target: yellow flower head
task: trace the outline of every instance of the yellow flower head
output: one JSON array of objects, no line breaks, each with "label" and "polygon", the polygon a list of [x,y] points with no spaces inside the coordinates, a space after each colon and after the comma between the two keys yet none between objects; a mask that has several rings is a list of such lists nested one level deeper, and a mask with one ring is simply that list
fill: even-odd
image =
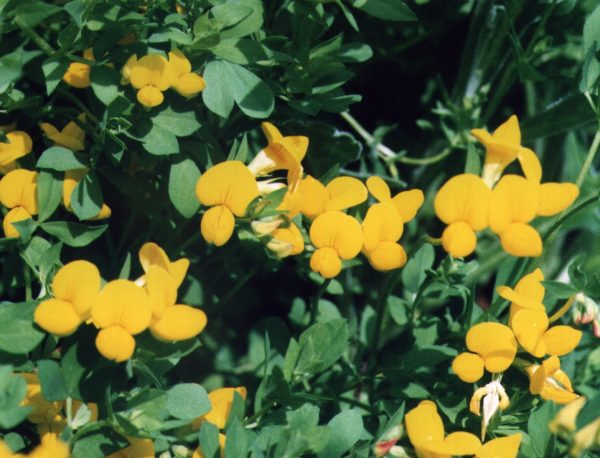
[{"label": "yellow flower head", "polygon": [[560,359],[556,356],[551,356],[543,361],[541,365],[534,364],[527,367],[526,371],[530,379],[530,392],[535,395],[539,394],[544,400],[551,400],[559,404],[566,404],[576,400],[579,396],[574,392],[568,375],[560,369]]},{"label": "yellow flower head", "polygon": [[521,141],[521,135],[517,115],[512,115],[506,122],[499,126],[493,134],[490,134],[486,131],[482,129],[475,129],[471,130],[471,134],[479,140],[486,148],[486,154],[482,176],[486,184],[491,188],[500,177],[504,169],[517,158],[527,178],[537,181],[541,178],[541,166],[537,157],[533,151],[520,145]]},{"label": "yellow flower head", "polygon": [[300,182],[298,191],[301,195],[302,201],[301,208],[301,212],[310,219],[314,219],[323,213],[329,211],[340,211],[358,205],[367,200],[368,192],[364,184],[359,180],[355,178],[342,176],[334,179],[325,186],[322,183],[310,176],[308,176]]},{"label": "yellow flower head", "polygon": [[512,330],[508,327],[499,323],[487,322],[475,325],[468,332],[466,338],[466,346],[471,353],[467,352],[461,353],[453,360],[452,369],[460,379],[468,383],[476,382],[483,376],[484,368],[492,373],[499,373],[505,371],[513,363],[517,350],[517,344]]},{"label": "yellow flower head", "polygon": [[59,336],[66,336],[76,331],[80,324],[86,321],[90,316],[92,308],[97,300],[100,289],[100,273],[95,265],[85,260],[79,260],[68,263],[59,270],[53,279],[52,288],[53,298],[41,302],[36,309],[34,315],[34,320],[42,329]]},{"label": "yellow flower head", "polygon": [[[79,127],[79,125],[73,121],[71,121],[60,131],[50,123],[41,123],[40,126],[45,135],[58,146],[62,146],[73,151],[80,151],[84,150],[85,131]],[[78,119],[81,123],[85,123],[85,114],[81,113],[78,117]]]},{"label": "yellow flower head", "polygon": [[[86,88],[90,86],[90,65],[78,62],[72,62],[70,64],[62,78],[64,82],[76,88]],[[92,48],[89,48],[84,51],[83,56],[85,60],[95,61]]]},{"label": "yellow flower head", "polygon": [[259,195],[255,177],[241,161],[226,161],[211,168],[200,177],[196,186],[196,196],[203,205],[212,207],[203,216],[201,222],[201,232],[207,242],[220,246],[226,243],[232,235],[235,223],[234,215],[240,217],[244,215],[248,206]]},{"label": "yellow flower head", "polygon": [[0,203],[11,210],[5,216],[3,222],[3,229],[6,237],[19,237],[20,234],[12,223],[27,220],[38,213],[37,190],[37,185],[38,173],[23,169],[16,169],[6,174],[0,181]]},{"label": "yellow flower head", "polygon": [[143,105],[149,108],[159,105],[163,102],[164,98],[162,93],[170,87],[173,80],[173,74],[170,63],[163,56],[154,54],[155,55],[147,55],[138,60],[128,60],[122,74],[127,75],[132,86],[136,89],[138,89],[137,96],[138,101]]},{"label": "yellow flower head", "polygon": [[[69,212],[74,212],[71,205],[72,195],[75,188],[87,173],[87,169],[76,169],[65,171],[63,183],[63,204]],[[87,220],[93,221],[105,219],[111,216],[112,212],[109,206],[105,203],[103,203],[100,211],[97,215]]]},{"label": "yellow flower head", "polygon": [[105,458],[155,458],[155,450],[153,442],[151,439],[143,438],[144,439],[136,438],[128,438],[130,442],[129,446],[123,449],[109,455]]},{"label": "yellow flower head", "polygon": [[299,183],[302,178],[303,168],[301,164],[308,148],[309,140],[307,136],[283,136],[277,128],[272,124],[268,122],[263,122],[261,126],[268,143],[255,157],[248,166],[251,172],[256,176],[260,176],[268,174],[276,170],[288,170],[287,181],[290,192],[295,192]]},{"label": "yellow flower head", "polygon": [[6,134],[9,143],[0,142],[0,167],[6,167],[13,163],[18,159],[30,153],[32,149],[32,141],[30,136],[26,132],[20,131],[14,131]]},{"label": "yellow flower head", "polygon": [[475,249],[477,241],[476,231],[480,231],[488,227],[488,209],[491,196],[491,191],[481,178],[472,174],[461,174],[451,178],[442,186],[436,195],[434,202],[435,212],[439,219],[448,224],[442,235],[442,244],[445,250],[454,257],[465,257],[472,253]]},{"label": "yellow flower head", "polygon": [[177,285],[175,280],[166,269],[156,266],[150,266],[146,274],[146,284],[145,288],[152,308],[152,320],[150,324],[150,331],[155,338],[165,341],[177,341],[189,339],[199,334],[205,328],[207,321],[206,314],[201,310],[185,305],[176,305]]},{"label": "yellow flower head", "polygon": [[[190,264],[189,259],[185,258],[181,258],[175,261],[171,262],[164,250],[154,242],[146,242],[140,249],[138,254],[141,265],[145,273],[149,272],[150,268],[154,266],[159,267],[166,271],[174,281],[176,288],[179,288],[185,277]],[[140,282],[140,286],[145,285],[145,278]]]},{"label": "yellow flower head", "polygon": [[369,192],[381,203],[386,203],[392,205],[398,212],[403,222],[405,223],[411,220],[415,217],[418,210],[422,205],[424,201],[424,196],[422,191],[418,189],[403,191],[397,194],[392,198],[390,189],[386,182],[381,178],[377,176],[368,177],[366,184]]},{"label": "yellow flower head", "polygon": [[107,283],[101,291],[98,298],[91,311],[91,317],[95,326],[100,329],[96,339],[96,345],[100,353],[108,359],[120,362],[127,360],[132,356],[135,348],[135,341],[133,336],[142,332],[150,325],[152,318],[152,309],[148,296],[143,288],[130,281],[119,279]]},{"label": "yellow flower head", "polygon": [[204,79],[199,75],[191,71],[191,63],[180,50],[174,48],[169,54],[169,62],[171,66],[173,77],[172,87],[181,95],[188,98],[194,97],[202,91],[206,86]]},{"label": "yellow flower head", "polygon": [[348,260],[357,256],[361,251],[363,244],[363,234],[360,225],[356,219],[339,211],[327,211],[316,218],[310,228],[310,238],[316,250],[311,257],[310,262],[311,269],[326,278],[333,278],[340,273],[342,266],[342,260]]},{"label": "yellow flower head", "polygon": [[403,248],[400,244],[396,243],[400,238],[403,232],[403,221],[398,211],[391,205],[387,203],[377,203],[370,207],[364,220],[362,226],[364,239],[363,252],[369,261],[372,267],[380,271],[387,271],[401,267],[405,264],[407,259],[406,254]]},{"label": "yellow flower head", "polygon": [[236,392],[245,400],[247,396],[247,391],[245,387],[241,386],[236,388],[230,387],[221,388],[211,391],[208,395],[208,397],[212,406],[210,411],[201,417],[197,418],[193,423],[193,428],[199,428],[203,421],[207,421],[215,425],[220,429],[224,429],[228,420],[234,400],[235,394]]}]

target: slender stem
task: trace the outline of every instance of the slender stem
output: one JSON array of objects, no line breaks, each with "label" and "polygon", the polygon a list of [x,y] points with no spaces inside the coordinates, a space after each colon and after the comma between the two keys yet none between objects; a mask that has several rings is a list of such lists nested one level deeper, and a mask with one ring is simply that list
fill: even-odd
[{"label": "slender stem", "polygon": [[591,204],[597,202],[600,197],[600,192],[582,202],[559,218],[548,230],[542,237],[542,241],[544,242],[565,222],[573,216]]},{"label": "slender stem", "polygon": [[436,163],[440,161],[446,157],[451,154],[454,149],[453,147],[447,147],[439,153],[433,156],[422,158],[416,158],[404,156],[400,157],[394,161],[409,165],[428,165]]},{"label": "slender stem", "polygon": [[318,310],[318,304],[324,292],[330,283],[332,279],[328,278],[322,282],[314,296],[312,297],[311,302],[310,319],[309,324],[315,323]]},{"label": "slender stem", "polygon": [[98,118],[92,114],[86,106],[74,95],[68,91],[64,90],[59,90],[60,94],[70,99],[81,111],[85,113],[86,117],[86,120],[89,120],[93,122],[97,125],[99,124]]},{"label": "slender stem", "polygon": [[14,20],[14,22],[24,33],[26,35],[46,54],[49,56],[54,55],[55,51],[49,43],[42,37],[17,15]]},{"label": "slender stem", "polygon": [[599,126],[594,138],[581,169],[578,177],[576,181],[576,185],[580,188],[582,185],[586,177],[593,162],[597,152],[600,145],[600,126]]},{"label": "slender stem", "polygon": [[32,297],[31,272],[29,267],[25,262],[24,264],[24,278],[25,294],[25,298],[26,302],[32,301]]},{"label": "slender stem", "polygon": [[370,358],[370,364],[374,364],[377,360],[377,357],[382,331],[385,313],[386,312],[385,305],[389,296],[392,291],[398,276],[393,273],[389,273],[385,277],[381,291],[375,306],[376,319],[373,338],[371,345]]}]

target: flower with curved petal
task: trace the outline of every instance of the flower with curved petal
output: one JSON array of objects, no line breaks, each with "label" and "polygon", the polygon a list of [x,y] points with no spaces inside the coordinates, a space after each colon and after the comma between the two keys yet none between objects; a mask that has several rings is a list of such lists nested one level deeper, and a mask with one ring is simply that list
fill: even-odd
[{"label": "flower with curved petal", "polygon": [[541,365],[535,364],[531,365],[526,368],[526,372],[530,379],[530,385],[529,389],[532,394],[539,394],[544,400],[551,400],[559,404],[566,404],[575,400],[580,396],[574,392],[569,378],[567,374],[560,369],[560,359],[556,356],[551,356],[543,361]]},{"label": "flower with curved petal", "polygon": [[201,222],[201,232],[207,242],[220,246],[226,243],[232,235],[235,224],[234,216],[243,217],[248,206],[259,194],[256,179],[247,167],[241,161],[226,161],[212,167],[203,174],[199,179],[196,186],[196,196],[203,205],[212,207],[203,214]]},{"label": "flower with curved petal", "polygon": [[0,181],[0,203],[11,210],[5,216],[3,222],[3,229],[6,237],[19,237],[20,233],[12,223],[27,220],[38,213],[37,190],[37,185],[38,173],[23,169],[15,169],[6,174]]},{"label": "flower with curved petal", "polygon": [[381,178],[377,176],[372,176],[367,179],[366,185],[370,193],[381,203],[386,203],[392,205],[398,212],[403,222],[405,223],[411,220],[415,217],[418,210],[422,205],[424,201],[424,196],[422,191],[418,189],[414,189],[400,192],[392,198],[390,189],[386,182]]},{"label": "flower with curved petal", "polygon": [[100,273],[94,264],[84,260],[77,260],[67,264],[58,271],[53,280],[52,286],[53,298],[41,302],[36,309],[34,315],[34,321],[46,331],[59,336],[69,335],[76,331],[80,324],[86,321],[90,316],[91,310],[97,301],[100,288]]},{"label": "flower with curved petal", "polygon": [[205,80],[199,75],[192,72],[191,63],[180,50],[174,49],[168,54],[173,76],[173,80],[170,86],[174,89],[181,95],[187,98],[193,97],[199,94],[206,86]]},{"label": "flower with curved petal", "polygon": [[472,326],[466,336],[466,346],[471,353],[465,352],[460,354],[453,360],[452,369],[460,379],[468,383],[472,383],[480,379],[485,369],[492,373],[499,373],[505,371],[513,363],[517,350],[517,344],[514,334],[510,328],[499,323],[487,322]]},{"label": "flower with curved petal", "polygon": [[402,246],[397,242],[400,238],[403,232],[403,221],[399,213],[393,206],[388,203],[378,203],[371,206],[368,211],[363,222],[362,227],[364,239],[363,252],[369,261],[372,267],[380,271],[387,271],[404,266],[407,260],[406,254]]},{"label": "flower with curved petal", "polygon": [[[138,253],[141,266],[145,273],[147,273],[153,265],[161,268],[168,272],[171,277],[174,281],[177,289],[181,285],[185,277],[190,264],[189,258],[182,258],[171,262],[165,251],[160,246],[153,242],[146,242],[140,249]],[[139,280],[135,282],[142,287],[145,283],[145,275]]]},{"label": "flower with curved petal", "polygon": [[307,176],[300,183],[298,192],[302,195],[301,213],[311,219],[314,219],[325,212],[337,210],[341,211],[360,204],[366,200],[368,196],[368,191],[364,184],[356,178],[343,176],[335,178],[325,186],[320,182],[311,176]]},{"label": "flower with curved petal", "polygon": [[[75,88],[86,88],[90,86],[90,72],[91,68],[89,64],[78,62],[71,62],[62,78],[64,82]],[[95,60],[92,48],[88,48],[83,53],[83,58],[90,61],[95,61]]]},{"label": "flower with curved petal", "polygon": [[32,141],[30,136],[26,132],[20,131],[7,132],[6,135],[9,143],[0,142],[0,167],[7,167],[14,163],[18,159],[28,154],[32,151]]},{"label": "flower with curved petal", "polygon": [[310,262],[311,269],[326,278],[333,278],[340,273],[342,266],[342,260],[348,260],[357,256],[361,251],[363,244],[363,235],[360,224],[353,218],[340,211],[328,211],[316,217],[310,228],[310,238],[316,250],[311,257]]},{"label": "flower with curved petal", "polygon": [[291,192],[295,192],[299,183],[302,178],[303,168],[301,163],[306,153],[309,143],[308,137],[304,136],[283,136],[279,130],[272,124],[264,121],[261,125],[263,132],[269,144],[261,150],[248,165],[248,169],[256,176],[260,176],[268,174],[276,170],[288,170],[287,178],[288,186]]},{"label": "flower with curved petal", "polygon": [[152,307],[146,291],[131,281],[120,279],[107,283],[101,291],[96,302],[92,308],[91,313],[92,322],[100,331],[96,338],[96,345],[99,351],[105,358],[119,362],[125,361],[131,357],[135,349],[135,341],[133,336],[142,332],[150,325],[152,318]]},{"label": "flower with curved petal", "polygon": [[267,248],[275,253],[280,258],[298,255],[304,251],[304,239],[300,230],[292,221],[287,227],[278,227],[269,234],[271,238],[267,243]]},{"label": "flower with curved petal", "polygon": [[439,219],[448,225],[442,233],[442,245],[445,250],[454,257],[464,257],[469,255],[475,250],[477,242],[476,232],[485,229],[488,225],[488,211],[491,191],[481,178],[473,174],[461,174],[451,178],[439,189],[434,201],[435,212]]},{"label": "flower with curved petal", "polygon": [[167,90],[171,85],[173,81],[173,72],[170,64],[162,55],[154,54],[143,56],[141,59],[130,57],[122,71],[122,75],[127,78],[132,86],[138,90],[137,95],[137,101],[146,107],[151,108],[161,104],[164,99],[163,92]]},{"label": "flower with curved petal", "polygon": [[[57,146],[62,146],[73,151],[80,151],[84,150],[85,131],[74,121],[69,121],[61,131],[49,123],[41,123],[40,126],[45,135]],[[77,118],[81,123],[85,123],[85,114],[81,113]]]}]

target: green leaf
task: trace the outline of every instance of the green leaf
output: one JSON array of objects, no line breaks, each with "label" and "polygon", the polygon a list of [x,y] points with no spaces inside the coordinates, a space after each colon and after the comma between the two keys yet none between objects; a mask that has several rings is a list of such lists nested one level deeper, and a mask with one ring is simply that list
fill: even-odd
[{"label": "green leaf", "polygon": [[56,237],[67,245],[74,247],[82,247],[88,245],[102,235],[108,227],[108,225],[90,226],[82,224],[62,221],[60,222],[47,222],[40,224],[41,229],[47,233]]},{"label": "green leaf", "polygon": [[586,402],[584,406],[581,410],[577,416],[576,425],[578,431],[582,429],[594,421],[598,419],[600,410],[600,394],[597,394]]},{"label": "green leaf", "polygon": [[186,218],[190,218],[199,211],[200,205],[195,193],[196,184],[201,174],[199,169],[192,159],[183,157],[177,160],[171,164],[168,188],[169,198],[179,213]]},{"label": "green leaf", "polygon": [[551,449],[552,434],[548,426],[549,423],[555,415],[557,410],[556,405],[551,402],[546,402],[541,404],[541,407],[530,414],[527,426],[527,430],[531,439],[531,446],[535,452],[535,456],[556,456]]},{"label": "green leaf", "polygon": [[56,5],[43,1],[26,1],[21,3],[21,4],[17,10],[17,15],[19,19],[29,27],[34,27],[51,16],[62,11],[62,8]]},{"label": "green leaf", "polygon": [[218,427],[211,423],[207,421],[202,423],[199,434],[199,440],[200,448],[204,457],[209,458],[216,458],[220,457],[219,452],[220,447],[219,442],[219,431]]},{"label": "green leaf", "polygon": [[282,456],[292,457],[309,455],[309,452],[317,453],[325,447],[328,441],[330,433],[328,427],[318,426],[319,416],[319,409],[316,405],[304,404],[299,409],[287,412],[286,415],[287,424],[282,432],[273,456]]},{"label": "green leaf", "polygon": [[33,323],[33,313],[38,303],[33,302],[13,303],[3,302],[0,305],[0,351],[15,354],[26,354],[36,348],[46,334],[40,331]]},{"label": "green leaf", "polygon": [[39,376],[43,398],[49,401],[61,401],[66,399],[69,394],[61,368],[58,362],[54,360],[47,359],[43,360],[39,360],[38,363]]},{"label": "green leaf", "polygon": [[225,39],[230,38],[240,38],[251,34],[259,30],[263,24],[263,5],[261,0],[238,0],[227,2],[228,11],[224,11],[225,5],[219,5],[210,10],[217,21],[224,25],[220,30],[220,36]]},{"label": "green leaf", "polygon": [[106,106],[110,105],[120,94],[122,91],[119,90],[120,76],[118,72],[113,68],[106,66],[96,65],[91,68],[90,75],[90,80],[92,89],[97,98]]},{"label": "green leaf", "polygon": [[405,267],[402,271],[402,280],[403,284],[408,291],[415,292],[419,290],[419,288],[426,278],[426,270],[432,267],[435,257],[435,253],[431,244],[424,244],[407,263]]},{"label": "green leaf", "polygon": [[87,220],[93,218],[101,211],[103,203],[103,198],[97,174],[93,171],[89,171],[79,182],[72,191],[71,198],[71,205],[76,216],[81,220]]},{"label": "green leaf", "polygon": [[198,130],[201,126],[197,120],[194,111],[175,111],[172,107],[168,106],[152,117],[153,124],[171,133],[176,136],[183,137],[191,135]]},{"label": "green leaf", "polygon": [[413,21],[417,20],[417,18],[410,8],[406,4],[403,0],[355,0],[354,5],[371,16],[388,21],[402,22]]},{"label": "green leaf", "polygon": [[[0,366],[0,428],[5,429],[10,429],[22,422],[31,411],[31,407],[23,407],[20,405],[26,394],[27,390],[27,384],[24,378],[13,373],[13,367],[6,365]],[[8,435],[4,435],[3,440],[8,443]]]},{"label": "green leaf", "polygon": [[597,51],[600,47],[600,5],[598,5],[588,17],[585,22],[583,30],[583,51],[585,57],[580,89],[583,92],[591,90],[595,85],[600,75],[600,62],[596,56]]},{"label": "green leaf", "polygon": [[191,420],[203,415],[211,409],[211,404],[208,398],[206,391],[201,385],[193,383],[182,383],[174,386],[169,390],[167,399],[166,408],[170,415],[178,419],[187,420]]},{"label": "green leaf", "polygon": [[160,156],[164,155],[179,154],[179,144],[175,135],[168,130],[158,125],[154,124],[148,133],[143,137],[143,147],[151,154]]},{"label": "green leaf", "polygon": [[63,196],[63,187],[62,174],[56,171],[48,170],[49,171],[41,170],[38,175],[37,185],[38,207],[38,223],[43,222],[51,216],[57,208],[61,201]]},{"label": "green leaf", "polygon": [[541,282],[546,290],[546,292],[554,296],[559,299],[566,299],[578,293],[578,289],[568,284],[562,283],[558,281],[546,280]]},{"label": "green leaf", "polygon": [[226,63],[221,61],[211,61],[206,65],[203,77],[206,82],[206,88],[202,93],[203,103],[214,113],[223,118],[227,118],[234,106],[234,99],[233,94],[229,88],[229,71]]},{"label": "green leaf", "polygon": [[249,450],[249,443],[246,430],[245,429],[237,418],[234,418],[229,424],[226,432],[227,438],[225,445],[225,456],[244,458],[244,457],[248,456]]},{"label": "green leaf", "polygon": [[87,159],[84,155],[76,153],[66,148],[58,146],[54,146],[45,150],[37,161],[37,168],[54,170],[57,171],[63,171],[81,169],[87,169]]},{"label": "green leaf", "polygon": [[330,433],[329,440],[325,448],[318,455],[319,458],[335,458],[340,457],[352,447],[363,435],[364,430],[362,417],[357,410],[345,410],[338,414],[329,421],[328,426]]},{"label": "green leaf", "polygon": [[124,448],[130,445],[129,441],[118,433],[112,428],[101,423],[93,423],[81,429],[75,437],[73,441],[72,458],[103,458],[108,455]]},{"label": "green leaf", "polygon": [[47,95],[51,95],[52,93],[60,83],[68,67],[70,62],[63,58],[51,57],[46,59],[42,65],[42,70],[45,78]]},{"label": "green leaf", "polygon": [[215,46],[211,48],[211,52],[215,55],[221,58],[237,64],[243,65],[254,64],[259,61],[267,60],[268,56],[266,50],[262,45],[255,41],[247,38],[240,39],[228,39],[222,40]]}]

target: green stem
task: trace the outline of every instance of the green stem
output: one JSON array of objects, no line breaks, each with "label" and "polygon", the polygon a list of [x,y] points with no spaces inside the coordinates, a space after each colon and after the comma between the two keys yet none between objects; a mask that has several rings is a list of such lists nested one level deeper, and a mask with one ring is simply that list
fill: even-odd
[{"label": "green stem", "polygon": [[556,221],[548,230],[542,237],[542,241],[544,242],[564,223],[573,216],[588,206],[598,201],[600,197],[600,192],[582,202],[578,205],[567,212]]},{"label": "green stem", "polygon": [[374,332],[370,354],[370,365],[374,368],[377,358],[381,337],[385,313],[386,312],[385,305],[389,296],[393,289],[398,276],[393,273],[389,273],[385,277],[381,292],[375,305],[376,320],[374,328]]},{"label": "green stem", "polygon": [[64,90],[59,90],[60,94],[64,96],[74,103],[81,111],[85,113],[86,119],[91,121],[97,126],[99,122],[98,118],[92,114],[89,110],[80,100],[80,99],[75,96],[68,91]]},{"label": "green stem", "polygon": [[592,143],[588,151],[586,158],[576,181],[576,184],[580,189],[587,175],[597,153],[598,149],[600,145],[600,126],[599,126]]},{"label": "green stem", "polygon": [[311,325],[315,323],[318,310],[318,304],[324,292],[332,280],[329,278],[324,280],[319,287],[317,291],[311,300],[310,319],[309,324]]},{"label": "green stem", "polygon": [[507,253],[502,250],[500,250],[485,258],[484,260],[474,272],[470,274],[465,277],[465,283],[468,284],[477,279],[482,275],[496,268],[500,262],[504,260],[508,256]]},{"label": "green stem", "polygon": [[447,147],[439,153],[433,156],[422,158],[416,158],[404,156],[400,157],[394,161],[409,165],[430,165],[439,162],[451,154],[454,149],[453,147]]},{"label": "green stem", "polygon": [[29,267],[25,262],[24,265],[24,280],[25,294],[25,298],[26,302],[32,301],[33,297],[32,298],[31,272]]},{"label": "green stem", "polygon": [[24,33],[26,35],[46,54],[49,56],[55,55],[55,51],[49,43],[29,26],[26,22],[23,21],[19,15],[17,15],[14,20],[14,22]]}]

